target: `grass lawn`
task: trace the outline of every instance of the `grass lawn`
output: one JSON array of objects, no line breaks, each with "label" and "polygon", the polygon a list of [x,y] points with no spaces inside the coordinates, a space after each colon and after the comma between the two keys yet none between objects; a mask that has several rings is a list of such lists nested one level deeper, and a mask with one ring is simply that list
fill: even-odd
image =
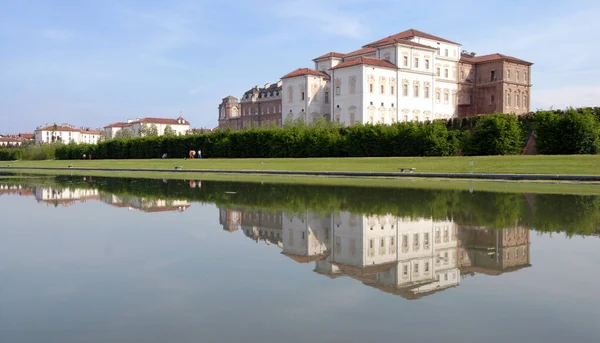
[{"label": "grass lawn", "polygon": [[[414,167],[416,172],[481,173],[555,174],[569,175],[600,175],[600,155],[535,156],[525,156],[517,155],[513,156],[448,157],[402,157],[380,158],[297,158],[251,159],[213,159],[191,160],[176,159],[120,160],[77,160],[61,161],[57,160],[37,161],[0,162],[0,167],[9,164],[13,167],[66,167],[70,164],[74,167],[107,168],[149,168],[172,169],[176,166],[180,166],[184,169],[209,169],[218,170],[223,169],[313,171],[354,171],[397,172],[400,167]],[[469,161],[473,161],[473,167],[469,166]]]},{"label": "grass lawn", "polygon": [[[93,171],[68,171],[64,170],[56,171],[44,171],[19,170],[15,169],[10,171],[32,174],[37,174],[41,177],[48,175],[57,175],[80,176],[142,178],[154,179],[220,181],[245,182],[258,182],[266,184],[294,184],[340,186],[400,188],[406,188],[460,190],[479,192],[525,193],[556,194],[600,195],[600,183],[587,182],[552,182],[530,181],[492,181],[470,180],[406,178],[356,178],[264,175],[220,174],[206,173],[202,174],[181,172],[174,173],[168,172],[115,172]],[[0,176],[0,181],[19,178],[19,176],[13,177]]]}]

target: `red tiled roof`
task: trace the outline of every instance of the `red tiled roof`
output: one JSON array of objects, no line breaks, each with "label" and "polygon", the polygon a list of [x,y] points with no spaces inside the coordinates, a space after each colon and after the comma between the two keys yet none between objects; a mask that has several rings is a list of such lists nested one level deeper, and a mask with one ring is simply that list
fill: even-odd
[{"label": "red tiled roof", "polygon": [[59,131],[75,132],[79,132],[82,130],[75,128],[66,126],[58,125],[57,125],[55,130],[54,126],[49,126],[37,129],[36,128],[36,132],[39,131],[54,131],[61,132]]},{"label": "red tiled roof", "polygon": [[[393,43],[397,40],[407,40],[411,39],[415,37],[425,38],[442,42],[459,45],[460,44],[427,33],[412,29],[410,29],[399,33],[379,40],[365,45],[365,47],[372,46],[379,46],[388,44]],[[415,44],[419,44],[414,42],[413,42]]]},{"label": "red tiled roof", "polygon": [[352,57],[371,53],[376,52],[377,49],[373,47],[367,47],[349,53],[345,55],[344,54],[344,58]]},{"label": "red tiled roof", "polygon": [[343,58],[344,56],[344,54],[335,52],[332,52],[325,54],[314,59],[312,60],[315,61],[323,59],[332,58],[330,57],[337,58]]},{"label": "red tiled roof", "polygon": [[135,122],[153,124],[159,124],[180,125],[189,125],[189,122],[182,118],[179,119],[183,119],[183,123],[178,123],[179,117],[178,119],[164,118],[150,118],[146,117],[148,118],[143,118]]},{"label": "red tiled roof", "polygon": [[182,211],[186,210],[191,206],[189,205],[185,205],[181,206],[161,207],[147,208],[143,208],[139,210],[150,213],[163,212],[173,211],[177,211],[181,210]]},{"label": "red tiled roof", "polygon": [[25,139],[33,139],[35,135],[34,133],[19,133],[19,136]]},{"label": "red tiled roof", "polygon": [[117,123],[110,124],[104,127],[104,128],[117,127],[126,127],[131,126],[131,123],[121,122],[115,122]]},{"label": "red tiled roof", "polygon": [[100,135],[101,133],[101,131],[99,130],[82,130],[79,132],[83,134]]},{"label": "red tiled roof", "polygon": [[300,68],[283,76],[282,79],[289,78],[306,75],[310,75],[324,77],[325,79],[329,79],[329,75],[323,72],[308,68]]},{"label": "red tiled roof", "polygon": [[0,142],[9,142],[7,143],[16,142],[23,142],[24,139],[19,137],[0,137]]},{"label": "red tiled roof", "polygon": [[308,256],[299,255],[288,253],[286,253],[282,252],[282,254],[290,258],[299,263],[308,263],[321,260],[327,257],[329,255],[327,254],[323,254]]},{"label": "red tiled roof", "polygon": [[339,69],[358,65],[363,64],[374,66],[394,69],[398,69],[398,67],[392,63],[388,61],[374,58],[365,57],[361,57],[339,64],[331,69]]},{"label": "red tiled roof", "polygon": [[505,55],[498,53],[486,55],[472,57],[468,57],[463,55],[460,60],[460,62],[465,63],[473,63],[471,64],[479,63],[488,62],[492,61],[505,60],[517,63],[532,65],[533,63],[520,59],[510,56]]}]

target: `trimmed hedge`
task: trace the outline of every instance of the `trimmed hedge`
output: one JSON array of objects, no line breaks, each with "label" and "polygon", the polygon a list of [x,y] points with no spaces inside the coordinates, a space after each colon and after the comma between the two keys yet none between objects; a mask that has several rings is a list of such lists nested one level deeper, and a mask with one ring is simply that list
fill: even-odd
[{"label": "trimmed hedge", "polygon": [[80,159],[83,154],[92,155],[96,159],[137,159],[160,158],[164,152],[171,158],[185,158],[189,151],[201,149],[204,157],[215,158],[354,157],[419,156],[454,156],[460,151],[465,155],[505,155],[521,153],[530,134],[534,131],[537,141],[537,150],[543,154],[600,154],[600,108],[582,108],[563,111],[541,111],[520,116],[505,114],[496,114],[470,118],[461,118],[445,121],[438,120],[424,123],[396,123],[392,125],[359,125],[348,127],[318,124],[313,126],[301,125],[282,128],[262,128],[239,131],[220,131],[196,135],[149,137],[129,139],[114,139],[94,145],[79,145],[71,144],[57,147],[56,154],[57,159]]},{"label": "trimmed hedge", "polygon": [[23,149],[15,148],[7,148],[5,149],[0,149],[0,160],[3,161],[12,161],[22,159],[24,151]]}]

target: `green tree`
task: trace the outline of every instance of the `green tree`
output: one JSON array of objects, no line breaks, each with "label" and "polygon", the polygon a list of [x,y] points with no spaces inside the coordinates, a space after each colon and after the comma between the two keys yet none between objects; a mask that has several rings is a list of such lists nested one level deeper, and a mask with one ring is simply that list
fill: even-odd
[{"label": "green tree", "polygon": [[471,136],[465,149],[465,153],[469,155],[502,155],[519,154],[522,150],[524,146],[524,140],[522,128],[519,124],[517,116],[509,114],[495,114],[479,118]]},{"label": "green tree", "polygon": [[164,136],[176,136],[176,132],[170,125],[166,125],[164,131]]},{"label": "green tree", "polygon": [[142,136],[153,137],[158,136],[158,129],[156,125],[154,124],[148,125],[144,123],[141,127],[140,130],[141,137]]},{"label": "green tree", "polygon": [[123,128],[117,132],[114,137],[116,139],[129,139],[134,137],[134,136],[133,132],[129,129],[125,128]]}]

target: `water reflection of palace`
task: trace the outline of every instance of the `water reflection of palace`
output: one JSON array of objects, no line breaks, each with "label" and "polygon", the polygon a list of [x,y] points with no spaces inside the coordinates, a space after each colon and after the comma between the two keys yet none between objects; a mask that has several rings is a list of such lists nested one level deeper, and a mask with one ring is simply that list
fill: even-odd
[{"label": "water reflection of palace", "polygon": [[254,240],[278,245],[286,256],[300,263],[315,263],[315,272],[331,278],[346,276],[357,280],[368,286],[409,299],[416,299],[457,286],[466,277],[478,274],[497,275],[530,266],[529,247],[529,230],[517,227],[498,230],[482,227],[459,225],[450,220],[442,221],[400,218],[390,215],[360,215],[344,212],[323,215],[309,212],[303,215],[289,215],[281,212],[256,210],[230,209],[220,208],[220,221],[226,231],[242,230],[246,236]]},{"label": "water reflection of palace", "polygon": [[74,204],[91,200],[101,201],[115,207],[122,207],[149,213],[158,212],[166,212],[173,211],[182,212],[186,210],[191,206],[189,200],[172,200],[137,197],[119,196],[102,192],[94,188],[76,188],[53,186],[26,186],[14,184],[0,184],[0,195],[7,194],[25,196],[32,196],[40,203],[56,206],[69,206]]}]

